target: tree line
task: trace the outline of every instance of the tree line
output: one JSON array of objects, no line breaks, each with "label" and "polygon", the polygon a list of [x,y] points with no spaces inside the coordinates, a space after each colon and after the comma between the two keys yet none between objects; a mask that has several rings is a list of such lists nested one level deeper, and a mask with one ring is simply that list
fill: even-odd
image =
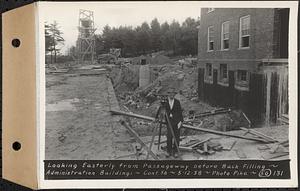
[{"label": "tree line", "polygon": [[[129,26],[110,27],[108,24],[103,29],[101,34],[95,34],[95,50],[97,55],[108,53],[111,48],[121,48],[121,57],[129,57],[161,51],[165,51],[171,55],[197,55],[198,37],[198,33],[197,26],[199,25],[199,21],[189,17],[181,24],[177,21],[173,20],[171,23],[165,22],[161,24],[159,22],[155,17],[150,23],[144,22],[140,25],[135,27]],[[64,42],[63,34],[58,24],[55,20],[53,23],[45,23],[45,45],[46,57],[50,58],[50,63],[57,62],[57,56],[60,52],[60,49]],[[70,59],[76,57],[76,50],[75,46],[71,46],[67,51]]]},{"label": "tree line", "polygon": [[96,54],[108,53],[110,48],[121,48],[121,55],[125,57],[135,56],[143,54],[147,54],[153,52],[162,51],[166,51],[174,55],[197,55],[198,33],[197,26],[200,25],[198,21],[194,19],[189,17],[181,24],[174,20],[170,23],[166,22],[160,24],[156,18],[152,20],[150,24],[144,22],[140,25],[134,28],[130,26],[111,27],[108,25],[105,26],[101,34],[96,34]]}]

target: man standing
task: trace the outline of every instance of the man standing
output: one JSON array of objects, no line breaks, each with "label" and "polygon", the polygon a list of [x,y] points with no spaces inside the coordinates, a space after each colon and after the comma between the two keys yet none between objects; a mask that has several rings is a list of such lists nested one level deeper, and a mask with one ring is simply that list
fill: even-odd
[{"label": "man standing", "polygon": [[176,159],[178,156],[178,149],[175,142],[176,141],[178,146],[179,146],[180,136],[180,128],[182,124],[183,120],[182,109],[179,100],[175,99],[175,97],[176,93],[175,88],[170,88],[168,92],[168,99],[166,105],[165,103],[166,109],[166,113],[169,118],[171,125],[171,127],[175,135],[175,140],[174,138],[170,128],[166,128],[168,129],[167,134],[167,150],[168,154],[167,157],[171,156],[172,154]]}]

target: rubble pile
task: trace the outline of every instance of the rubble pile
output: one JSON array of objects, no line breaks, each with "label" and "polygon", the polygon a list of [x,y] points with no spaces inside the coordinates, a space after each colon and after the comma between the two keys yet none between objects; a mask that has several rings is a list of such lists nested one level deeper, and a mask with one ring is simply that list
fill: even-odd
[{"label": "rubble pile", "polygon": [[[178,90],[178,94],[174,97],[180,101],[185,119],[192,125],[201,125],[201,127],[217,130],[226,131],[235,129],[248,124],[242,115],[240,111],[233,111],[226,113],[219,114],[196,119],[191,123],[191,118],[195,115],[218,109],[198,100],[197,86],[198,76],[197,68],[193,62],[194,58],[188,58],[177,61],[173,61],[167,57],[162,55],[158,55],[151,58],[151,63],[150,68],[155,77],[150,84],[144,87],[138,87],[139,79],[139,69],[140,65],[132,64],[122,65],[112,69],[110,73],[110,77],[112,80],[120,106],[122,110],[148,116],[155,117],[157,111],[160,105],[161,99],[167,96],[167,92],[170,87],[174,87]],[[146,136],[151,134],[151,128],[149,128],[149,123],[145,124],[140,120],[132,119],[133,126],[136,127],[136,131],[141,135]],[[181,133],[184,135],[190,135],[199,133],[192,130],[185,130]],[[156,59],[158,63],[153,63]],[[169,64],[170,60],[174,64]]]},{"label": "rubble pile", "polygon": [[168,57],[164,55],[157,55],[153,57],[152,56],[151,63],[151,64],[158,65],[164,65],[168,64],[172,65],[176,63],[173,61]]}]

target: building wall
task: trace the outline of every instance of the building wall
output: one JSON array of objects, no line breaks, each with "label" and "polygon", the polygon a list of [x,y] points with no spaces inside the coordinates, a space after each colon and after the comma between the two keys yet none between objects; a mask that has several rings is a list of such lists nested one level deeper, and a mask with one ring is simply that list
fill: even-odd
[{"label": "building wall", "polygon": [[[280,114],[279,110],[281,97],[286,97],[286,90],[278,87],[285,87],[288,82],[283,80],[288,76],[284,73],[276,70],[266,76],[265,67],[262,67],[262,59],[280,58],[286,53],[282,53],[282,43],[286,37],[282,37],[282,27],[287,30],[288,22],[286,26],[283,23],[287,13],[282,14],[285,10],[281,10],[268,8],[260,9],[233,9],[217,8],[213,11],[207,14],[207,9],[202,9],[198,37],[198,62],[199,66],[198,89],[199,98],[215,106],[228,107],[232,107],[243,110],[255,125],[267,123],[276,123],[277,119]],[[239,39],[240,17],[250,15],[250,48],[239,48]],[[229,50],[221,50],[221,37],[222,23],[226,21],[230,21],[229,28]],[[208,51],[208,26],[214,26],[214,51]],[[221,71],[220,64],[227,64],[227,79],[223,80],[219,80]],[[239,80],[237,76],[238,70],[242,70],[247,71],[247,82]],[[212,73],[211,77],[207,78],[206,63],[212,64]]]},{"label": "building wall", "polygon": [[[213,11],[207,14],[207,9],[201,9],[201,17],[198,38],[198,61],[201,67],[205,67],[205,63],[210,62],[216,64],[215,68],[217,68],[219,63],[227,63],[229,71],[241,67],[252,71],[256,71],[256,66],[259,62],[259,59],[274,57],[273,44],[277,42],[273,39],[274,23],[274,9],[233,9],[217,8]],[[243,49],[239,48],[239,33],[240,17],[250,15],[250,48]],[[221,27],[223,22],[230,21],[229,32],[229,50],[221,50]],[[207,45],[208,27],[210,26],[214,26],[214,50],[210,52],[207,51]]]}]

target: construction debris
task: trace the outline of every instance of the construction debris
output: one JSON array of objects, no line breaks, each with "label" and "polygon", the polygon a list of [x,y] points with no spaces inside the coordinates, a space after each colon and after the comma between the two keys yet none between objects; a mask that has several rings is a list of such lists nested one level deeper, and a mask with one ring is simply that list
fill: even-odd
[{"label": "construction debris", "polygon": [[205,117],[213,115],[216,115],[226,113],[231,112],[231,109],[229,109],[231,108],[227,109],[221,108],[223,109],[212,110],[208,112],[201,113],[197,115],[195,115],[196,118]]},{"label": "construction debris", "polygon": [[266,160],[268,160],[281,157],[289,155],[289,153],[287,152],[279,152],[273,153],[267,152],[263,154],[262,157]]},{"label": "construction debris", "polygon": [[231,151],[235,145],[237,141],[238,140],[231,140],[233,141],[229,141],[226,145],[226,143],[222,143],[223,148],[221,148],[225,151]]},{"label": "construction debris", "polygon": [[280,114],[282,115],[277,119],[279,120],[283,123],[285,124],[289,124],[289,116],[284,114]]},{"label": "construction debris", "polygon": [[152,159],[159,160],[159,159],[151,150],[140,138],[138,134],[130,127],[130,124],[127,124],[125,121],[121,120],[120,122],[128,131],[136,140],[137,141],[141,144],[141,146],[146,148],[147,152],[154,158]]},{"label": "construction debris", "polygon": [[[252,137],[248,137],[240,135],[236,135],[219,131],[208,129],[197,127],[192,126],[184,124],[181,126],[184,128],[193,130],[198,131],[214,134],[226,136],[238,138],[248,140],[261,142],[266,143],[271,143],[276,141],[267,141],[264,139]],[[140,115],[131,113],[129,113],[121,111],[111,110],[110,112],[115,115],[123,115],[129,117],[137,118],[146,120],[151,121],[155,121],[155,118],[147,116]]]},{"label": "construction debris", "polygon": [[255,136],[263,139],[267,142],[278,142],[277,140],[264,134],[259,132],[252,129],[248,129],[241,127],[239,128],[243,130],[247,132],[245,133],[249,133]]}]

